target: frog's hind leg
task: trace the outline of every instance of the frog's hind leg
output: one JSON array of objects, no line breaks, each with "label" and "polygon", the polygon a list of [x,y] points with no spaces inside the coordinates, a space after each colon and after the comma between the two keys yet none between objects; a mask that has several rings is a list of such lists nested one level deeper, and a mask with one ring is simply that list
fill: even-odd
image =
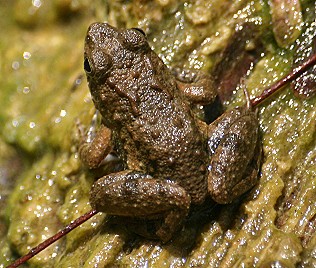
[{"label": "frog's hind leg", "polygon": [[188,213],[191,199],[185,190],[180,186],[168,180],[159,180],[138,171],[126,170],[121,172],[109,174],[99,179],[92,187],[90,197],[91,206],[98,211],[107,213],[113,215],[139,218],[144,219],[163,218],[163,222],[156,232],[157,237],[164,242],[169,241],[173,234],[181,225],[181,223]]},{"label": "frog's hind leg", "polygon": [[210,163],[208,167],[208,191],[214,201],[221,204],[225,204],[229,203],[250,189],[256,184],[261,161],[261,145],[258,133],[258,122],[256,113],[246,107],[240,107],[226,112],[209,126],[208,133],[208,148],[210,156]]}]

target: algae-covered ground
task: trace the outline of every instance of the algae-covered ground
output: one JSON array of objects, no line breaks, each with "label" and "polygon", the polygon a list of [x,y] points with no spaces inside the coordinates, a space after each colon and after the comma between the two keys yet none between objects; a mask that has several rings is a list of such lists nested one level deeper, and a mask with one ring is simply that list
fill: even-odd
[{"label": "algae-covered ground", "polygon": [[[94,110],[83,73],[83,48],[85,33],[90,23],[103,20],[120,27],[139,27],[145,31],[153,48],[169,66],[178,68],[201,69],[212,74],[226,110],[244,103],[245,98],[239,82],[241,77],[245,77],[245,85],[252,97],[260,94],[264,88],[289,72],[300,50],[312,52],[308,39],[315,43],[315,1],[245,1],[207,0],[189,1],[159,0],[151,1],[92,1],[82,0],[24,1],[1,1],[0,18],[0,86],[0,183],[0,236],[0,267],[4,267],[70,222],[91,209],[88,200],[90,187],[96,177],[110,170],[88,171],[78,159],[78,132],[76,121],[89,126]],[[316,142],[315,135],[316,97],[302,98],[288,86],[258,107],[264,155],[258,184],[249,192],[232,204],[203,210],[193,219],[188,219],[184,226],[168,244],[139,237],[128,230],[121,221],[99,214],[29,261],[29,267],[316,267]]]}]

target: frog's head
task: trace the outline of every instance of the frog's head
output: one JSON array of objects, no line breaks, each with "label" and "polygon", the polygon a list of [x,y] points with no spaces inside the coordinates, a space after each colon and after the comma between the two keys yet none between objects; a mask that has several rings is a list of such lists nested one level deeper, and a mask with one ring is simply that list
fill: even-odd
[{"label": "frog's head", "polygon": [[132,106],[134,112],[136,109],[136,100],[141,91],[144,87],[144,81],[148,81],[148,76],[153,75],[152,69],[154,58],[157,57],[150,48],[143,31],[135,28],[129,29],[118,29],[106,23],[93,23],[89,28],[85,39],[84,62],[84,67],[93,99],[97,109],[101,109],[101,104],[112,104],[120,99],[128,99],[127,105]]},{"label": "frog's head", "polygon": [[[118,29],[106,23],[93,23],[89,28],[86,37],[84,55],[84,68],[86,72],[92,97],[96,107],[99,111],[108,117],[110,115],[125,114],[131,112],[135,115],[139,114],[138,109],[140,103],[148,100],[148,96],[152,95],[151,91],[163,92],[167,90],[169,94],[174,82],[166,67],[160,59],[151,49],[148,43],[144,32],[137,28],[125,29]],[[122,106],[123,102],[126,109],[123,111]],[[119,105],[112,104],[121,102]]]},{"label": "frog's head", "polygon": [[89,28],[85,39],[84,62],[84,66],[89,82],[99,80],[97,81],[103,80],[103,82],[109,77],[111,72],[117,70],[126,70],[122,74],[127,73],[138,60],[140,56],[145,54],[151,50],[146,39],[146,37],[143,31],[137,28],[127,29],[118,29],[106,23],[93,23]]}]

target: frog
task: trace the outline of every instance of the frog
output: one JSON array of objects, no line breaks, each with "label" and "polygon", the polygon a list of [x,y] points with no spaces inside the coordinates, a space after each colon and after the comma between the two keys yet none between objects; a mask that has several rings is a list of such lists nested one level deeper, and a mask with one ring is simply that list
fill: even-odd
[{"label": "frog", "polygon": [[214,103],[217,94],[210,76],[204,72],[183,72],[191,75],[175,75],[151,48],[144,32],[137,28],[117,28],[107,23],[96,22],[89,26],[85,40],[84,53],[84,67],[93,103],[102,118],[102,123],[97,132],[83,136],[79,149],[79,155],[84,165],[91,169],[99,167],[107,156],[114,150],[123,163],[123,168],[100,178],[92,185],[89,202],[94,210],[111,215],[142,220],[161,220],[152,237],[167,243],[181,227],[192,207],[201,205],[209,196],[214,202],[227,205],[249,190],[257,183],[261,151],[258,129],[258,116],[249,99],[246,105],[225,112],[213,122],[208,124],[197,115],[192,107]]}]

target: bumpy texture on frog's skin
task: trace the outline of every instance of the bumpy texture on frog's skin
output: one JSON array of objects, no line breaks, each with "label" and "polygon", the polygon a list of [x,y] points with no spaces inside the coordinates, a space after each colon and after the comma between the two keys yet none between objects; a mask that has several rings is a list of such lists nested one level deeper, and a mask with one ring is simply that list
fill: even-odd
[{"label": "bumpy texture on frog's skin", "polygon": [[[258,166],[254,153],[257,142],[257,122],[255,113],[246,107],[233,110],[221,117],[210,127],[196,119],[191,110],[191,102],[211,103],[216,95],[210,86],[212,81],[205,75],[195,83],[189,84],[177,81],[160,59],[150,48],[143,33],[137,29],[118,29],[107,24],[95,23],[89,27],[85,44],[85,58],[84,65],[92,97],[96,108],[100,111],[104,125],[96,135],[95,140],[80,147],[82,159],[90,167],[97,167],[113,146],[125,164],[125,170],[102,177],[92,186],[90,199],[91,207],[108,214],[147,219],[163,219],[163,222],[156,232],[156,236],[163,241],[168,241],[188,213],[191,204],[200,205],[209,193],[214,200],[221,203],[228,203],[252,187],[256,181],[257,171],[251,171]],[[250,175],[243,184],[244,174]],[[232,149],[235,153],[230,158],[229,154]],[[241,149],[241,154],[235,151]],[[236,166],[229,166],[232,162]],[[222,124],[221,120],[227,123]],[[242,137],[246,133],[246,138]],[[223,162],[222,157],[227,163]]]}]

